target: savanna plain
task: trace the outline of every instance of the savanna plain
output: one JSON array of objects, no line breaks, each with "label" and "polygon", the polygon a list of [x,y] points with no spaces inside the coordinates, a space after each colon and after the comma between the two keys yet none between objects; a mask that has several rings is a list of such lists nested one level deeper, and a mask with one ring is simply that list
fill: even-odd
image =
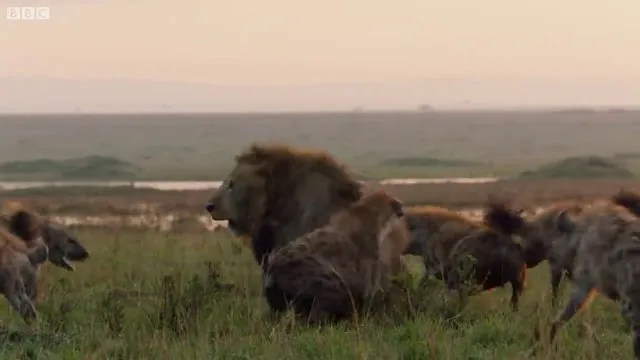
[{"label": "savanna plain", "polygon": [[[321,327],[305,327],[290,316],[272,319],[260,294],[260,273],[246,244],[222,230],[210,231],[197,218],[206,215],[203,206],[212,191],[163,191],[123,188],[48,188],[0,192],[3,201],[17,201],[49,216],[175,216],[173,226],[165,230],[126,223],[94,226],[68,225],[92,255],[72,273],[46,264],[44,298],[39,307],[40,321],[30,328],[6,305],[0,307],[0,359],[469,359],[631,359],[631,338],[616,304],[601,297],[560,331],[556,350],[545,346],[534,358],[531,354],[536,328],[545,333],[564,300],[552,308],[550,297],[550,278],[546,262],[530,270],[519,313],[508,308],[509,288],[473,296],[464,307],[438,283],[418,285],[422,271],[418,258],[406,257],[412,271],[411,286],[400,296],[395,309],[351,322]],[[462,210],[481,207],[489,195],[507,196],[522,207],[535,207],[566,199],[587,199],[608,196],[622,187],[640,192],[640,184],[635,178],[561,179],[518,179],[517,174],[563,158],[592,155],[614,160],[635,175],[640,166],[640,118],[637,112],[604,112],[454,113],[381,113],[234,115],[175,115],[27,116],[5,115],[0,118],[0,163],[44,158],[59,159],[90,155],[113,156],[139,166],[138,179],[221,180],[233,165],[233,156],[253,141],[277,141],[325,149],[365,178],[487,176],[509,177],[498,182],[482,184],[427,184],[382,186],[409,205],[430,204]],[[39,179],[35,174],[2,174],[2,179],[27,180]]]}]

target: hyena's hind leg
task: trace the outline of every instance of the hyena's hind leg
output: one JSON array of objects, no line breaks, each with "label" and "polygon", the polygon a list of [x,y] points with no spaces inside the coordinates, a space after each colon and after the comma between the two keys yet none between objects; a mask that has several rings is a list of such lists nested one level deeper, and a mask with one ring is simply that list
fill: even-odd
[{"label": "hyena's hind leg", "polygon": [[623,295],[620,300],[620,304],[621,312],[623,317],[631,327],[633,331],[633,345],[634,355],[636,359],[640,359],[640,304],[638,301],[634,301],[629,297]]},{"label": "hyena's hind leg", "polygon": [[334,281],[324,285],[323,291],[315,294],[309,313],[308,319],[312,323],[318,324],[335,321],[353,319],[362,310],[364,310],[364,303],[362,300],[362,294],[354,294],[349,287],[341,281]]},{"label": "hyena's hind leg", "polygon": [[619,301],[621,312],[628,325],[632,328],[634,335],[633,345],[635,358],[640,360],[640,269],[633,269],[630,271],[625,271],[623,270],[618,272]]},{"label": "hyena's hind leg", "polygon": [[290,305],[289,301],[286,295],[282,289],[276,284],[274,279],[272,275],[266,272],[263,272],[262,287],[263,287],[262,292],[266,299],[270,309],[274,315],[279,315],[288,309]]}]

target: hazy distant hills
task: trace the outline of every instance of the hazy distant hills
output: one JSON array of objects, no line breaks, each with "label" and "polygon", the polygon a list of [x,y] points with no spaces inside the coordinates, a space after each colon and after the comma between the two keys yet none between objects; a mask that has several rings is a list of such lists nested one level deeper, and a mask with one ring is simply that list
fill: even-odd
[{"label": "hazy distant hills", "polygon": [[128,79],[88,80],[60,79],[41,77],[0,77],[0,112],[128,112],[149,111],[153,112],[172,111],[178,112],[193,111],[229,112],[246,111],[300,111],[370,109],[415,109],[421,104],[428,104],[437,109],[454,108],[466,109],[485,108],[556,106],[605,106],[632,107],[640,105],[640,78],[592,79],[424,79],[398,81],[326,83],[283,86],[256,86],[250,85],[234,86]]}]

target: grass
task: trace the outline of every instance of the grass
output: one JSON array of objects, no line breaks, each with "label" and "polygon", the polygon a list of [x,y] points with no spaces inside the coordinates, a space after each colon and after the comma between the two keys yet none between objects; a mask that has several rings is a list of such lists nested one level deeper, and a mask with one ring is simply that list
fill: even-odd
[{"label": "grass", "polygon": [[[311,328],[296,324],[289,316],[279,320],[269,318],[259,290],[259,272],[248,250],[225,233],[136,231],[115,229],[78,229],[77,234],[92,253],[92,258],[72,273],[47,265],[47,293],[40,310],[39,325],[30,330],[7,306],[0,307],[1,358],[62,359],[72,358],[95,359],[266,359],[524,359],[533,342],[533,330],[537,325],[544,328],[555,311],[549,305],[549,277],[545,264],[531,271],[520,312],[512,313],[508,305],[509,289],[501,289],[473,297],[468,307],[456,314],[449,302],[442,300],[444,292],[435,284],[424,297],[412,300],[427,306],[413,316],[373,317],[321,328]],[[561,333],[558,339],[559,348],[554,359],[599,359],[629,358],[631,354],[630,336],[624,327],[615,303],[597,298],[588,311],[577,316]],[[418,262],[408,259],[418,269]],[[544,351],[538,358],[546,358]]]},{"label": "grass", "polygon": [[[545,329],[557,309],[550,308],[549,275],[546,263],[531,271],[520,312],[512,314],[508,305],[509,289],[477,295],[461,313],[440,286],[429,287],[410,300],[419,310],[414,314],[378,316],[322,328],[307,328],[288,319],[269,319],[260,291],[258,270],[248,250],[227,234],[205,232],[194,226],[185,226],[182,231],[162,232],[115,227],[76,229],[79,237],[93,255],[72,273],[48,265],[46,297],[40,308],[41,320],[32,330],[7,306],[0,307],[0,359],[194,359],[524,359],[532,345],[535,327]],[[140,179],[185,180],[195,179],[214,180],[226,176],[235,154],[253,140],[275,140],[327,149],[366,178],[450,176],[494,176],[513,175],[562,158],[596,154],[621,160],[634,174],[640,170],[640,158],[635,156],[640,125],[635,112],[613,113],[462,113],[345,114],[203,115],[48,116],[44,117],[0,116],[0,162],[36,159],[45,156],[58,160],[97,154],[119,158],[143,168]],[[622,188],[640,192],[638,181],[619,179],[578,179],[574,180],[512,180],[489,184],[447,184],[393,185],[384,187],[408,205],[426,203],[456,208],[481,206],[489,194],[512,197],[519,205],[537,205],[569,198],[590,198],[608,196]],[[44,214],[123,215],[142,212],[140,204],[156,205],[150,212],[198,214],[211,191],[158,191],[127,188],[98,189],[89,187],[0,191],[2,199],[20,201]],[[614,359],[631,357],[631,338],[614,303],[599,297],[588,311],[577,316],[559,335],[556,359]],[[482,166],[426,166],[419,162],[380,164],[385,159],[427,159],[487,164]],[[409,259],[417,276],[420,266],[416,259]],[[543,351],[538,358],[551,358]]]},{"label": "grass", "polygon": [[[179,115],[172,114],[132,115],[0,115],[0,162],[22,161],[46,158],[61,160],[98,154],[127,161],[141,168],[136,177],[149,180],[218,180],[226,175],[233,163],[233,156],[253,141],[284,141],[291,144],[327,149],[365,178],[483,176],[511,176],[563,158],[593,154],[604,157],[622,156],[628,169],[635,173],[640,171],[640,158],[632,155],[638,152],[637,140],[640,129],[637,112],[443,112],[288,114],[205,114]],[[395,163],[381,164],[384,160],[397,158],[453,160],[479,164],[475,166],[407,166]],[[38,178],[24,173],[21,179],[32,180]],[[0,179],[7,179],[8,173],[2,172]]]}]

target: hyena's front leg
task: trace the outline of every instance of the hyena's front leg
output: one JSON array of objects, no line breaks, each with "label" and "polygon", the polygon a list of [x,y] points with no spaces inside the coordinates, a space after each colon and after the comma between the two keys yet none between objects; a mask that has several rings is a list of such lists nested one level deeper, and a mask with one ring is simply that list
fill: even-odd
[{"label": "hyena's front leg", "polygon": [[26,323],[30,325],[33,321],[37,319],[37,312],[33,303],[30,299],[25,290],[24,286],[21,282],[17,282],[14,286],[8,287],[8,291],[6,291],[5,296],[11,307],[20,314]]},{"label": "hyena's front leg", "polygon": [[44,291],[44,284],[43,277],[37,271],[36,273],[29,275],[25,277],[23,282],[26,294],[33,304],[38,305],[41,300],[43,296]]},{"label": "hyena's front leg", "polygon": [[441,281],[445,279],[444,278],[442,267],[439,265],[434,265],[429,261],[425,260],[424,262],[424,266],[425,272],[423,277],[421,281],[422,285],[427,284],[432,280],[431,277]]},{"label": "hyena's front leg", "polygon": [[555,262],[550,262],[551,274],[551,279],[552,301],[552,305],[556,305],[558,300],[560,284],[563,278],[564,273],[564,269],[560,264]]}]

